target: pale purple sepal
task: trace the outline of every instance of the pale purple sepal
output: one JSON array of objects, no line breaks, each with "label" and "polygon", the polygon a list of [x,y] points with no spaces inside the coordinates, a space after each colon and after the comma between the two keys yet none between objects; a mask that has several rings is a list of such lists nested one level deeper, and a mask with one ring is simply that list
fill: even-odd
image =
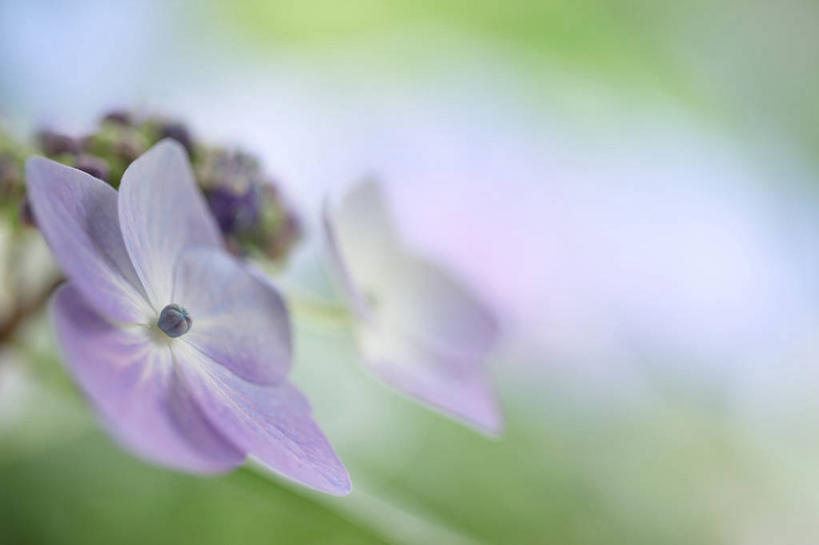
[{"label": "pale purple sepal", "polygon": [[382,328],[387,326],[402,335],[420,349],[437,356],[455,370],[462,373],[468,373],[484,367],[486,358],[497,342],[500,334],[499,327],[493,313],[466,287],[455,279],[453,275],[436,264],[424,259],[409,255],[404,255],[390,262],[389,291],[377,291],[372,297],[372,320],[379,322]]},{"label": "pale purple sepal", "polygon": [[38,221],[38,225],[65,273],[87,300],[99,311],[113,319],[132,322],[142,321],[151,311],[139,280],[123,242],[119,224],[117,206],[117,192],[107,184],[83,172],[43,158],[36,157],[28,160],[26,170],[28,196]]},{"label": "pale purple sepal", "polygon": [[387,383],[427,405],[491,435],[498,434],[502,427],[502,417],[489,384],[486,366],[488,356],[500,337],[498,324],[491,310],[453,276],[436,265],[414,255],[404,247],[391,221],[378,184],[366,181],[350,190],[336,207],[325,206],[324,224],[330,253],[342,285],[358,316],[358,336],[365,362]]},{"label": "pale purple sepal", "polygon": [[99,412],[111,433],[127,447],[148,460],[181,470],[202,473],[216,473],[229,470],[242,463],[245,458],[244,452],[232,445],[206,418],[181,380],[179,368],[171,363],[173,356],[169,342],[158,348],[145,327],[137,326],[127,329],[112,325],[89,307],[74,285],[70,283],[60,288],[53,299],[53,316],[56,333],[66,365]]},{"label": "pale purple sepal", "polygon": [[261,281],[227,253],[209,248],[196,247],[183,252],[177,264],[173,300],[187,310],[195,321],[189,332],[184,335],[184,341],[194,346],[244,379],[263,384],[272,384],[284,379],[290,368],[292,358],[291,331],[287,310],[281,297],[271,285]]},{"label": "pale purple sepal", "polygon": [[351,489],[348,473],[312,417],[309,405],[304,397],[293,385],[286,381],[274,386],[264,386],[248,382],[231,373],[224,367],[189,345],[180,345],[179,356],[188,364],[181,366],[188,385],[205,413],[233,442],[251,454],[266,466],[285,477],[330,494],[346,495]]},{"label": "pale purple sepal", "polygon": [[[415,363],[403,365],[395,359],[380,361],[375,354],[369,354],[371,368],[384,382],[427,405],[490,436],[496,436],[501,433],[504,423],[488,378],[484,373],[453,374],[434,369],[427,369]],[[431,366],[447,367],[447,362],[434,360],[428,357]]]},{"label": "pale purple sepal", "polygon": [[199,245],[222,248],[221,236],[202,196],[196,186],[185,150],[178,142],[166,139],[156,145],[132,163],[124,173],[119,191],[119,217],[125,245],[150,300],[158,310],[171,301],[176,259],[185,248]]}]

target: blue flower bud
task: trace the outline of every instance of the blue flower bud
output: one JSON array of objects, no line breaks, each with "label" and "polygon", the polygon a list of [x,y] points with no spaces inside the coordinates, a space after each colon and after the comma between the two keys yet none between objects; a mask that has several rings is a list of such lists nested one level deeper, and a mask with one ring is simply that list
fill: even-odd
[{"label": "blue flower bud", "polygon": [[165,138],[170,138],[177,141],[179,143],[185,148],[190,158],[193,154],[193,139],[187,127],[181,123],[174,122],[163,123],[159,128],[159,133],[160,139]]},{"label": "blue flower bud", "polygon": [[117,109],[107,112],[102,118],[102,123],[110,123],[118,125],[126,126],[130,126],[134,123],[130,111]]},{"label": "blue flower bud", "polygon": [[82,146],[80,140],[76,138],[50,130],[40,130],[36,136],[38,145],[46,156],[53,157],[65,154],[72,155],[80,153]]},{"label": "blue flower bud", "polygon": [[259,212],[259,203],[253,188],[243,193],[238,193],[226,188],[218,187],[206,192],[206,198],[211,212],[224,235],[233,235],[238,234],[248,229],[258,220]]},{"label": "blue flower bud", "polygon": [[108,181],[109,175],[109,170],[107,162],[103,159],[92,155],[83,154],[78,156],[75,162],[75,168],[81,170],[94,177],[104,181]]},{"label": "blue flower bud", "polygon": [[158,319],[157,326],[167,335],[172,338],[176,338],[188,332],[192,324],[192,320],[186,309],[176,304],[169,304],[163,308]]}]

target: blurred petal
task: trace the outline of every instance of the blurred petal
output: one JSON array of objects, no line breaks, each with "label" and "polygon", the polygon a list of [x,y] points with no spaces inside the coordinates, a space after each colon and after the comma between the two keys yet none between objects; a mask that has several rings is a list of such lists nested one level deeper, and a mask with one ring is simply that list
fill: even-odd
[{"label": "blurred petal", "polygon": [[196,248],[184,252],[177,265],[173,301],[186,309],[193,320],[192,327],[181,339],[197,348],[244,379],[258,383],[271,384],[282,380],[290,369],[292,356],[291,333],[287,310],[281,297],[272,285],[259,279],[225,252],[208,248]]},{"label": "blurred petal", "polygon": [[359,340],[367,362],[384,381],[422,402],[491,434],[498,433],[503,423],[486,377],[486,359],[499,337],[498,323],[490,309],[474,294],[450,274],[433,263],[412,255],[404,249],[390,221],[381,192],[373,181],[352,188],[335,209],[325,207],[325,228],[331,254],[348,296],[359,315]]},{"label": "blurred petal", "polygon": [[374,290],[373,318],[383,329],[402,335],[428,352],[434,353],[462,372],[484,367],[487,353],[495,346],[499,336],[499,327],[493,313],[469,289],[440,267],[426,260],[408,255],[390,262],[389,289]]},{"label": "blurred petal", "polygon": [[322,212],[322,225],[329,258],[329,264],[336,279],[341,285],[342,294],[353,311],[362,319],[366,319],[369,315],[369,306],[365,294],[361,292],[353,279],[346,260],[341,252],[341,248],[328,203],[325,202]]},{"label": "blurred petal", "polygon": [[384,281],[384,260],[401,249],[397,247],[398,237],[392,222],[379,184],[373,181],[365,181],[355,186],[347,192],[336,206],[325,205],[325,223],[332,248],[343,262],[351,277],[364,284],[377,284]]},{"label": "blurred petal", "polygon": [[220,234],[195,183],[189,162],[184,148],[176,142],[166,138],[132,163],[124,173],[120,187],[119,215],[124,241],[136,270],[152,303],[159,309],[170,302],[176,261],[183,249],[190,245],[223,246]]},{"label": "blurred petal", "polygon": [[497,321],[488,307],[450,274],[431,262],[413,256],[403,249],[400,239],[391,225],[379,186],[374,182],[364,182],[349,191],[335,210],[325,208],[325,227],[330,249],[345,288],[349,291],[354,303],[363,306],[367,318],[383,322],[433,349],[455,355],[457,359],[469,358],[473,360],[482,358],[499,337]]},{"label": "blurred petal", "polygon": [[101,414],[112,434],[136,454],[153,462],[183,470],[200,473],[222,472],[240,465],[246,456],[208,422],[184,385],[174,364],[170,344],[160,345],[149,337],[149,329],[135,325],[129,330],[120,329],[110,324],[89,307],[73,284],[66,284],[55,294],[53,310],[56,333],[67,366]]},{"label": "blurred petal", "polygon": [[40,229],[65,273],[87,300],[100,312],[113,319],[125,322],[143,322],[151,312],[141,284],[124,245],[117,214],[117,192],[107,184],[83,172],[46,159],[34,157],[27,162],[26,170],[28,194]]},{"label": "blurred petal", "polygon": [[[386,383],[407,395],[443,413],[469,425],[488,435],[497,435],[502,431],[503,419],[481,362],[456,361],[440,353],[428,351],[404,338],[391,336],[390,332],[378,330],[371,327],[363,327],[359,333],[359,340],[367,365]],[[463,371],[472,366],[472,371]]]},{"label": "blurred petal", "polygon": [[290,479],[324,492],[340,495],[347,494],[351,488],[348,473],[312,417],[310,407],[301,393],[291,383],[283,382],[275,386],[262,386],[242,380],[191,346],[180,343],[184,348],[184,356],[180,355],[188,365],[182,367],[185,378],[205,414],[236,444],[274,471]]}]

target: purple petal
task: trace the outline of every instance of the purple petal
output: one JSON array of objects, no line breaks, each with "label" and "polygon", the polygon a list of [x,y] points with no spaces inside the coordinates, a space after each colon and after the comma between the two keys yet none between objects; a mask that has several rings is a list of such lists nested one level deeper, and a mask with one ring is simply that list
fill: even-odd
[{"label": "purple petal", "polygon": [[491,435],[499,433],[502,426],[502,417],[488,382],[486,370],[487,357],[498,339],[498,327],[492,315],[473,295],[437,266],[416,258],[407,258],[391,277],[391,290],[378,292],[369,319],[359,326],[359,340],[366,362],[385,382],[428,405]]},{"label": "purple petal", "polygon": [[208,248],[195,248],[183,253],[177,265],[173,301],[186,309],[192,320],[192,326],[182,339],[200,350],[244,379],[263,384],[271,384],[283,380],[290,368],[292,356],[290,325],[287,310],[281,297],[272,285],[260,280],[225,252]]},{"label": "purple petal", "polygon": [[195,473],[213,473],[227,471],[242,463],[245,457],[243,452],[234,446],[207,420],[185,387],[174,360],[169,343],[163,340],[161,345],[150,337],[150,330],[142,326],[134,326],[124,329],[113,326],[88,306],[72,282],[60,288],[55,295],[53,305],[54,321],[58,341],[68,368],[99,411],[111,432],[122,444],[139,456],[156,463]]},{"label": "purple petal", "polygon": [[152,303],[159,309],[170,303],[176,260],[186,247],[194,245],[221,247],[222,241],[217,227],[195,183],[185,150],[179,143],[166,139],[157,144],[130,165],[123,176],[119,192],[119,217],[125,243],[135,268]]},{"label": "purple petal", "polygon": [[144,291],[125,248],[119,226],[116,191],[105,183],[83,172],[43,158],[31,158],[26,165],[28,194],[40,229],[65,273],[90,304],[109,318],[125,322],[143,322],[151,313]]},{"label": "purple petal", "polygon": [[300,392],[287,381],[275,386],[263,386],[244,381],[191,346],[180,343],[186,349],[178,354],[187,364],[182,366],[185,378],[205,414],[231,440],[271,469],[287,478],[324,492],[340,495],[347,494],[351,488],[348,473],[311,416],[310,406]]},{"label": "purple petal", "polygon": [[435,359],[435,354],[413,355],[413,351],[409,350],[402,354],[391,352],[384,353],[365,348],[365,356],[374,372],[386,383],[434,409],[465,423],[490,436],[497,436],[503,429],[503,419],[485,372],[465,374],[452,373],[450,362]]}]

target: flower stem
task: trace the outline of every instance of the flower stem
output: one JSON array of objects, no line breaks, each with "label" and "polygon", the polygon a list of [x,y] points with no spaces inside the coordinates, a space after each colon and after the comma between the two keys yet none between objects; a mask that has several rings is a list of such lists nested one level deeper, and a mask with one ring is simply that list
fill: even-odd
[{"label": "flower stem", "polygon": [[344,305],[338,302],[325,300],[319,297],[301,292],[291,291],[285,294],[287,305],[293,317],[294,321],[322,327],[341,328],[346,327],[351,321],[351,311]]},{"label": "flower stem", "polygon": [[55,273],[40,284],[36,292],[28,296],[24,295],[22,272],[20,264],[23,259],[23,252],[26,242],[21,225],[11,226],[3,258],[5,269],[3,276],[6,291],[10,294],[9,308],[0,317],[0,345],[11,341],[30,316],[37,314],[46,303],[53,292],[64,279],[61,274]]},{"label": "flower stem", "polygon": [[26,319],[35,314],[44,306],[53,292],[65,279],[60,275],[57,275],[47,282],[37,294],[25,302],[19,303],[15,306],[11,313],[0,322],[0,345],[4,344],[12,339],[21,326],[25,323]]}]

